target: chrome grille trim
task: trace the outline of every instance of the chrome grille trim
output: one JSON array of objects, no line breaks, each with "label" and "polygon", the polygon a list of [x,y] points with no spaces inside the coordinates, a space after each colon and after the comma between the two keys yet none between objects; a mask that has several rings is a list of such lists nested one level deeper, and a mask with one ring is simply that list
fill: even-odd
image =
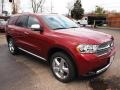
[{"label": "chrome grille trim", "polygon": [[105,42],[100,45],[99,46],[96,52],[97,55],[100,56],[107,54],[109,51],[110,53],[111,48],[112,49],[114,41],[112,39],[111,41]]}]

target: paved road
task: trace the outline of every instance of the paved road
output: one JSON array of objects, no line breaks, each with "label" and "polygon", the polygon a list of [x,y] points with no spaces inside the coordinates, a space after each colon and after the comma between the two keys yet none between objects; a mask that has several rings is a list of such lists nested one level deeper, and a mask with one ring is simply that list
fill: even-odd
[{"label": "paved road", "polygon": [[104,73],[96,77],[92,78],[87,78],[79,79],[67,84],[62,83],[56,80],[53,76],[47,63],[40,60],[27,54],[23,53],[23,52],[18,55],[14,56],[9,53],[8,50],[4,34],[0,34],[0,90],[107,90],[105,89],[114,90],[120,90],[120,67],[119,69],[120,63],[120,30],[107,30],[97,29],[97,31],[105,32],[106,33],[113,35],[115,38],[115,44],[117,48],[117,53],[115,59],[115,60],[110,68]]}]

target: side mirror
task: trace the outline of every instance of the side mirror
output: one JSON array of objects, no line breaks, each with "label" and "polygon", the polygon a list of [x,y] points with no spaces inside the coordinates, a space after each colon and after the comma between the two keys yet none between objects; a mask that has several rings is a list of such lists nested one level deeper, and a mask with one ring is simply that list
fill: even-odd
[{"label": "side mirror", "polygon": [[77,24],[80,24],[80,22],[77,22]]},{"label": "side mirror", "polygon": [[39,31],[43,32],[43,28],[39,26],[41,25],[38,24],[33,24],[33,26],[32,24],[30,28],[34,30],[35,31]]}]

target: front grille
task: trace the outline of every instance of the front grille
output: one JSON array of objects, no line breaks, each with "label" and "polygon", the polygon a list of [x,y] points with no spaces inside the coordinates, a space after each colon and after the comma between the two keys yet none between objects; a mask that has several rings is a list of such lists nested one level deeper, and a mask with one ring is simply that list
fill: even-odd
[{"label": "front grille", "polygon": [[111,49],[113,45],[113,40],[103,43],[100,45],[99,46],[96,52],[97,55],[102,55],[108,53]]}]

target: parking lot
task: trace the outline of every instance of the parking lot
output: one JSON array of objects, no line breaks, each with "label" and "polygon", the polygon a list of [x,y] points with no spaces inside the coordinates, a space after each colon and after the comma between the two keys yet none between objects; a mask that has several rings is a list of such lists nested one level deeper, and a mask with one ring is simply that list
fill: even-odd
[{"label": "parking lot", "polygon": [[115,58],[115,59],[110,68],[104,73],[96,77],[84,78],[80,78],[70,83],[65,84],[60,82],[56,80],[52,74],[50,69],[47,63],[36,58],[23,52],[22,52],[18,55],[14,56],[10,54],[8,50],[6,41],[4,33],[0,33],[0,90],[107,90],[120,90],[120,50],[120,30],[97,29],[93,29],[95,30],[107,33],[113,35],[115,39],[115,44],[117,52]]}]

